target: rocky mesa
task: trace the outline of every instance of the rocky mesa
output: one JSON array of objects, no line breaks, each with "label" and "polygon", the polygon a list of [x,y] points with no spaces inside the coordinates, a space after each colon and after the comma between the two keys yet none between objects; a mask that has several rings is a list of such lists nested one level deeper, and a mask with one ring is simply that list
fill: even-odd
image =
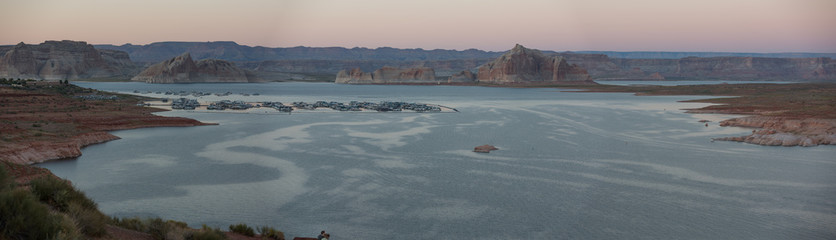
[{"label": "rocky mesa", "polygon": [[93,46],[82,41],[47,41],[38,45],[29,45],[22,42],[6,50],[0,59],[0,78],[20,78],[42,80],[67,80],[97,78],[127,78],[136,71],[136,66],[130,59],[127,53],[114,50],[97,50]]},{"label": "rocky mesa", "polygon": [[518,44],[515,47],[498,58],[479,67],[477,77],[478,82],[495,83],[503,84],[508,83],[551,82],[593,82],[586,70],[576,65],[567,63],[566,59],[560,56],[547,56],[537,50],[526,48]]},{"label": "rocky mesa", "polygon": [[236,83],[257,82],[258,80],[253,74],[236,66],[235,64],[224,60],[212,59],[206,59],[195,62],[189,53],[185,53],[181,55],[153,65],[149,67],[131,79],[133,81],[140,81],[148,83]]},{"label": "rocky mesa", "polygon": [[435,71],[431,68],[423,67],[400,69],[402,68],[388,67],[383,67],[371,73],[367,73],[358,68],[353,69],[349,71],[342,70],[337,74],[335,82],[337,83],[350,84],[393,84],[416,83],[435,83],[436,81]]}]

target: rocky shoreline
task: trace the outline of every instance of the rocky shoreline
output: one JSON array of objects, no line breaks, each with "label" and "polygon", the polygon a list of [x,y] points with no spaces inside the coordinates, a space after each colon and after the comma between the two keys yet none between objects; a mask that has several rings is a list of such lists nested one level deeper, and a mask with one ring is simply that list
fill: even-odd
[{"label": "rocky shoreline", "polygon": [[746,136],[715,138],[712,140],[725,141],[734,141],[769,146],[799,146],[808,147],[822,145],[836,145],[836,119],[819,119],[815,118],[795,119],[784,117],[754,116],[736,118],[725,120],[720,122],[720,126],[725,126],[751,128],[756,128],[751,134]]},{"label": "rocky shoreline", "polygon": [[161,111],[136,105],[137,99],[133,96],[122,96],[115,100],[88,100],[77,97],[98,94],[96,90],[84,89],[71,85],[52,82],[33,82],[24,87],[0,87],[0,99],[4,104],[0,105],[0,109],[3,113],[0,119],[0,130],[4,142],[0,147],[0,160],[10,163],[28,165],[54,160],[79,157],[81,153],[81,148],[91,145],[119,139],[107,131],[154,127],[176,127],[213,125],[186,118],[157,116],[152,112]]}]

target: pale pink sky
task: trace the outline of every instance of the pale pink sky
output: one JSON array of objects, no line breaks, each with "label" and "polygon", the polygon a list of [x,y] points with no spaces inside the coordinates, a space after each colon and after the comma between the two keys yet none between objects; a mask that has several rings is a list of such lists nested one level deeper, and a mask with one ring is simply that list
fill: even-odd
[{"label": "pale pink sky", "polygon": [[359,0],[353,1],[319,0],[156,0],[130,1],[103,0],[0,0],[0,46],[22,42],[36,44],[48,40],[78,40],[96,44],[145,44],[162,41],[234,41],[243,45],[277,47],[307,46],[320,47],[384,47],[464,50],[470,48],[503,52],[519,43],[531,48],[560,51],[597,50],[630,51],[722,51],[745,52],[836,52],[836,0],[551,0]]}]

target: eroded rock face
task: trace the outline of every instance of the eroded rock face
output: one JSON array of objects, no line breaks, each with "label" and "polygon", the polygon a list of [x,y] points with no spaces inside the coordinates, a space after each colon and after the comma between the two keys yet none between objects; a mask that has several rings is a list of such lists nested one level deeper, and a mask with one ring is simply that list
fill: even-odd
[{"label": "eroded rock face", "polygon": [[239,68],[232,63],[227,61],[214,59],[207,59],[196,62],[192,59],[189,53],[184,54],[151,66],[146,69],[130,80],[135,81],[142,81],[148,83],[208,83],[231,82],[254,82],[258,80],[251,74],[244,70]]},{"label": "eroded rock face", "polygon": [[347,71],[343,70],[338,73],[335,81],[336,83],[353,84],[386,84],[391,83],[395,84],[400,83],[433,83],[437,82],[435,78],[435,73],[433,69],[424,67],[402,69],[393,67],[383,67],[371,73],[364,73],[361,69],[357,68]]},{"label": "eroded rock face", "polygon": [[564,58],[560,56],[549,57],[544,55],[540,51],[526,48],[518,44],[512,49],[498,58],[479,67],[477,78],[479,82],[500,83],[550,82],[565,82],[592,81],[586,70],[576,65],[569,65]]},{"label": "eroded rock face", "polygon": [[91,45],[84,42],[63,40],[65,41],[47,41],[38,45],[29,45],[20,43],[5,52],[0,61],[0,78],[21,78],[41,80],[68,80],[92,78],[127,78],[136,68],[126,53],[113,50],[97,50]]},{"label": "eroded rock face", "polygon": [[477,76],[470,71],[466,70],[458,73],[453,74],[452,76],[448,78],[448,83],[471,83],[475,82]]}]

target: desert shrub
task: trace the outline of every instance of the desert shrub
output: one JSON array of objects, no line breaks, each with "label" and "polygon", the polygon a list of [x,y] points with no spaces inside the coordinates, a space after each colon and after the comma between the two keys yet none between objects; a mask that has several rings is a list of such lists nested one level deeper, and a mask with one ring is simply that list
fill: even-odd
[{"label": "desert shrub", "polygon": [[69,215],[61,214],[60,217],[60,229],[61,229],[57,235],[56,239],[69,240],[82,240],[86,239],[83,234],[79,231],[80,227]]},{"label": "desert shrub", "polygon": [[10,174],[7,170],[5,166],[5,164],[0,164],[0,191],[5,191],[11,189],[14,185],[14,180]]},{"label": "desert shrub", "polygon": [[255,235],[254,230],[252,227],[250,227],[243,223],[239,223],[239,224],[230,225],[229,228],[230,231],[236,233],[252,237]]},{"label": "desert shrub", "polygon": [[114,217],[110,219],[110,224],[123,228],[150,234],[155,239],[173,239],[172,235],[175,235],[188,227],[187,223],[170,220],[165,221],[160,218],[155,218],[141,219],[136,217],[130,218],[120,218]]},{"label": "desert shrub", "polygon": [[262,238],[265,238],[279,240],[284,240],[285,238],[283,232],[277,230],[271,227],[263,226],[262,226],[258,228],[258,231]]},{"label": "desert shrub", "polygon": [[150,219],[148,222],[148,232],[154,239],[158,240],[162,240],[166,239],[166,237],[171,228],[167,223],[160,218],[156,218],[154,219]]},{"label": "desert shrub", "polygon": [[18,189],[16,190],[0,191],[0,239],[52,239],[56,237],[61,229],[61,218],[51,213],[46,205],[39,202],[29,191]]},{"label": "desert shrub", "polygon": [[146,233],[148,232],[147,225],[140,219],[136,217],[132,218],[123,218],[113,217],[110,222],[112,225],[127,229],[136,231]]},{"label": "desert shrub", "polygon": [[201,230],[191,232],[186,235],[185,240],[222,240],[227,239],[226,234],[222,232],[218,227],[213,229],[205,225],[204,224]]},{"label": "desert shrub", "polygon": [[90,199],[82,192],[76,189],[67,181],[54,177],[47,176],[36,179],[30,182],[32,192],[42,202],[51,206],[60,212],[67,214],[76,222],[82,233],[88,236],[98,237],[106,234],[106,225],[109,219],[97,209],[97,204]]},{"label": "desert shrub", "polygon": [[88,236],[92,236],[97,237],[105,235],[107,233],[106,229],[106,225],[108,221],[107,217],[96,209],[87,209],[80,206],[75,203],[70,203],[67,213],[70,217],[75,220],[79,228],[82,233]]},{"label": "desert shrub", "polygon": [[84,209],[95,210],[97,211],[97,204],[85,196],[84,193],[76,189],[68,182],[59,178],[46,176],[36,179],[30,182],[32,191],[40,200],[52,206],[61,212],[67,213],[70,204],[76,204]]}]

